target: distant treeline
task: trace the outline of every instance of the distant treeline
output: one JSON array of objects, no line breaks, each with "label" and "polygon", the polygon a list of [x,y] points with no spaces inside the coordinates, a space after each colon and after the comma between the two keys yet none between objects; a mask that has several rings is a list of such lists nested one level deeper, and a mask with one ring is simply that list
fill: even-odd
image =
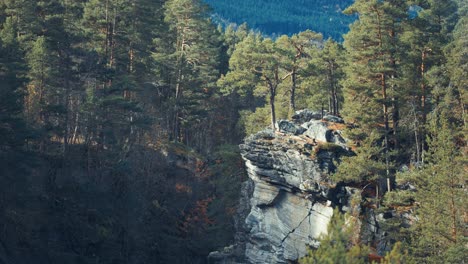
[{"label": "distant treeline", "polygon": [[336,40],[342,40],[342,35],[349,30],[349,25],[355,20],[355,16],[349,16],[342,14],[342,10],[354,2],[351,0],[261,0],[256,1],[242,0],[237,1],[219,0],[205,0],[214,10],[214,11],[220,18],[229,22],[240,24],[246,22],[252,27],[258,29],[268,35],[280,35],[285,34],[290,35],[308,29],[322,33],[326,38],[331,37]]}]

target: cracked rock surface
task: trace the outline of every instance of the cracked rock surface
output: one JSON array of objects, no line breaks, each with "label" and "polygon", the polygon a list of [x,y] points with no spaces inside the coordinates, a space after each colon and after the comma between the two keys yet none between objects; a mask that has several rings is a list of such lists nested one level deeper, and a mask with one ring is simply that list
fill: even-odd
[{"label": "cracked rock surface", "polygon": [[[295,123],[284,120],[278,122],[278,133],[267,129],[249,137],[245,141],[240,147],[242,156],[245,161],[248,174],[254,186],[250,199],[250,211],[245,219],[245,247],[244,263],[289,263],[306,255],[308,246],[318,246],[317,241],[322,233],[326,233],[328,224],[333,213],[332,202],[329,197],[332,184],[328,176],[336,167],[336,163],[340,155],[348,151],[334,122],[322,120],[313,112],[298,113]],[[324,148],[333,144],[333,148]]]},{"label": "cracked rock surface", "polygon": [[[351,203],[352,198],[361,197],[361,189],[341,184],[336,185],[330,179],[330,175],[336,168],[337,163],[342,155],[352,155],[340,130],[346,127],[341,118],[306,110],[296,112],[292,121],[280,120],[277,124],[278,131],[265,130],[246,138],[244,144],[240,145],[241,154],[245,162],[249,180],[244,183],[236,220],[236,240],[235,244],[220,251],[212,252],[208,257],[209,263],[237,264],[242,263],[294,263],[300,258],[306,255],[308,247],[318,247],[320,235],[326,233],[329,222],[332,216],[334,207],[338,207],[344,212],[353,212],[364,217],[358,229],[361,241],[377,245],[378,253],[382,255],[391,248],[385,238],[385,234],[379,227],[379,223],[385,221],[384,216],[376,214],[372,208],[367,209]],[[389,211],[388,217],[398,217],[411,220],[410,212],[404,215]]]}]

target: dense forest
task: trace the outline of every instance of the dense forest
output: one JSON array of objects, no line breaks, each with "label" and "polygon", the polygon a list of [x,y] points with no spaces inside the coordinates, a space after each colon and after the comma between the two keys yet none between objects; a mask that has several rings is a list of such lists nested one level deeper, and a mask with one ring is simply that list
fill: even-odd
[{"label": "dense forest", "polygon": [[203,0],[212,7],[215,14],[214,17],[221,22],[242,24],[246,22],[253,28],[259,30],[263,33],[272,36],[279,36],[283,34],[290,35],[309,29],[323,34],[326,38],[331,37],[336,40],[342,40],[342,34],[346,33],[349,29],[348,25],[355,20],[355,16],[346,16],[341,12],[353,2],[352,0],[274,0],[264,0],[254,1],[244,0],[240,1],[216,0]]},{"label": "dense forest", "polygon": [[[259,14],[256,8],[263,1],[237,1],[238,10],[218,2],[221,17],[243,21],[255,15],[258,19],[252,26],[281,34],[300,29],[300,33],[268,38],[249,29],[247,25],[219,27],[211,21],[209,7],[197,0],[0,0],[0,264],[45,263],[205,263],[209,252],[227,245],[234,239],[236,207],[242,182],[247,177],[237,146],[245,136],[269,126],[276,131],[276,120],[289,118],[297,110],[305,108],[325,111],[344,118],[348,124],[344,134],[356,155],[344,158],[333,178],[337,182],[374,185],[378,191],[373,202],[378,207],[414,207],[417,220],[410,228],[396,222],[386,227],[398,242],[384,263],[462,263],[466,260],[467,226],[466,187],[467,163],[466,120],[468,56],[468,4],[461,0],[357,0],[345,9],[348,0],[322,3],[333,15],[319,11],[308,1],[271,1],[271,12]],[[311,252],[303,263],[359,263],[366,246],[352,241],[345,229],[337,227],[344,219],[335,219],[328,236],[322,242],[323,247]],[[342,44],[329,38],[337,39],[355,17]],[[293,10],[298,15],[285,22],[284,12]],[[325,23],[325,17],[339,22]],[[324,35],[305,29],[320,30]],[[341,8],[348,17],[342,19]],[[394,186],[409,186],[405,190]]]}]

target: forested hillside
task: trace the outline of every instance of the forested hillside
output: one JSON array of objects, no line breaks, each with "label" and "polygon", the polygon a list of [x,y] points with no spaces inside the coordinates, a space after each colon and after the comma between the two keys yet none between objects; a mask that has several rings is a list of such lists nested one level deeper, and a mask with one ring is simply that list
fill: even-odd
[{"label": "forested hillside", "polygon": [[[344,157],[332,181],[363,187],[372,186],[377,192],[362,200],[362,206],[381,208],[411,208],[418,220],[410,226],[397,222],[387,227],[393,242],[400,241],[404,245],[391,253],[410,263],[461,263],[466,257],[467,74],[468,70],[467,1],[439,0],[358,0],[346,9],[350,1],[299,1],[235,2],[241,9],[230,8],[226,2],[219,14],[237,14],[232,19],[258,18],[252,27],[266,26],[273,33],[302,32],[270,39],[252,31],[245,25],[220,29],[210,20],[209,8],[197,0],[0,0],[0,264],[120,263],[205,263],[207,254],[232,242],[238,222],[234,222],[242,182],[247,177],[238,147],[245,136],[268,127],[275,133],[277,120],[291,117],[297,109],[309,108],[343,117],[347,124],[343,133],[355,155]],[[324,250],[311,251],[309,261],[347,259],[358,251],[365,255],[369,247],[340,232],[340,244],[334,248],[334,237],[324,238]],[[341,44],[328,38],[336,38],[357,17]],[[350,16],[334,23],[341,9]],[[297,15],[289,17],[276,11],[294,10]],[[262,4],[270,7],[266,13],[255,9]],[[312,31],[308,29],[324,31],[324,36]]]},{"label": "forested hillside", "polygon": [[355,17],[343,15],[342,11],[354,1],[352,0],[261,0],[257,1],[243,0],[234,1],[224,0],[203,0],[212,7],[215,14],[215,19],[227,24],[232,23],[241,24],[246,22],[253,28],[267,35],[274,36],[278,36],[284,34],[291,35],[307,29],[322,33],[325,38],[331,37],[336,40],[342,40],[342,34],[346,33],[349,29],[349,25],[355,20]]}]

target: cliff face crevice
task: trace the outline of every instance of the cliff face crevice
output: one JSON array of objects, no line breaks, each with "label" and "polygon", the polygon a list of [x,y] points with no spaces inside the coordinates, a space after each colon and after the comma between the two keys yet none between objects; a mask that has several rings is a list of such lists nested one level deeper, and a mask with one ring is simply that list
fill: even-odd
[{"label": "cliff face crevice", "polygon": [[[280,120],[277,124],[278,131],[265,130],[249,137],[240,146],[241,154],[244,159],[249,178],[248,182],[244,184],[239,208],[236,244],[220,252],[212,252],[209,257],[209,263],[291,263],[306,255],[309,247],[318,247],[320,236],[326,232],[335,208],[357,215],[375,216],[372,210],[368,212],[356,204],[352,205],[351,201],[354,197],[361,198],[361,189],[334,183],[329,175],[336,170],[337,163],[343,155],[354,155],[346,145],[346,141],[341,135],[341,129],[345,128],[343,120],[333,116],[326,116],[306,110],[296,113],[292,121]],[[372,244],[377,238],[381,240],[383,236],[380,232],[377,221],[368,222],[364,218],[360,228],[366,235],[360,238]]]},{"label": "cliff face crevice", "polygon": [[[240,145],[241,154],[244,159],[249,178],[249,183],[244,185],[240,208],[244,212],[238,215],[240,219],[238,229],[237,243],[223,252],[215,252],[209,255],[210,263],[287,263],[298,259],[307,253],[308,246],[318,246],[318,240],[321,234],[326,233],[328,224],[332,215],[337,192],[328,175],[336,169],[336,164],[341,155],[352,154],[347,148],[339,129],[344,127],[342,120],[336,117],[323,118],[320,114],[305,110],[296,114],[293,121],[282,120],[277,123],[278,131],[265,130],[246,138],[244,144]],[[345,193],[341,201],[346,202]]]},{"label": "cliff face crevice", "polygon": [[322,233],[326,233],[328,224],[333,213],[332,200],[329,196],[334,186],[328,175],[335,170],[337,161],[341,155],[348,153],[345,143],[336,127],[344,127],[339,123],[326,121],[321,119],[314,119],[314,114],[308,111],[304,111],[297,114],[294,122],[283,120],[278,122],[278,132],[265,130],[247,138],[240,147],[242,156],[245,161],[248,174],[254,185],[254,190],[250,200],[251,209],[245,220],[245,225],[247,232],[247,238],[245,248],[245,263],[287,263],[298,259],[306,254],[308,246],[318,246],[317,241]]}]

